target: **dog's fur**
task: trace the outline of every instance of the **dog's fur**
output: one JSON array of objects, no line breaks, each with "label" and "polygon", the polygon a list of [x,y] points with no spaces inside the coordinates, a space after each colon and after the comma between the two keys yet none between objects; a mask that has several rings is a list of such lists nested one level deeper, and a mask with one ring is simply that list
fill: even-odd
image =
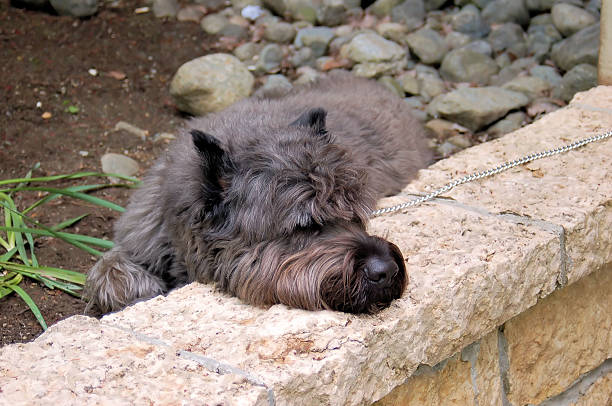
[{"label": "dog's fur", "polygon": [[356,313],[376,311],[401,296],[408,279],[403,258],[396,246],[378,237],[368,235],[365,230],[368,217],[378,198],[398,192],[430,159],[422,127],[411,115],[405,102],[376,83],[344,74],[336,74],[279,99],[246,99],[221,112],[192,120],[166,154],[154,166],[145,178],[143,187],[135,192],[126,211],[115,225],[115,246],[88,272],[87,295],[103,311],[117,310],[135,301],[157,295],[192,281],[214,282],[222,289],[254,305],[284,304],[305,309],[332,309]]}]

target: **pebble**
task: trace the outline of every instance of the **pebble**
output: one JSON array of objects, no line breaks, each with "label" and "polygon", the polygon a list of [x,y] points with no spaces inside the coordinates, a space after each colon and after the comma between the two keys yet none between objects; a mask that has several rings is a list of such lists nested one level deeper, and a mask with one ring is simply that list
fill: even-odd
[{"label": "pebble", "polygon": [[136,174],[139,170],[139,166],[137,162],[131,158],[121,154],[113,153],[106,153],[101,158],[102,171],[107,174],[115,174],[127,176],[132,176]]},{"label": "pebble", "polygon": [[466,87],[444,94],[438,96],[432,101],[428,107],[428,113],[433,117],[443,117],[460,124],[473,131],[476,131],[506,115],[511,110],[517,109],[528,104],[528,99],[524,94],[496,87],[490,87],[472,88]]},{"label": "pebble", "polygon": [[505,83],[502,88],[522,93],[528,97],[530,101],[540,97],[547,96],[551,89],[551,85],[546,80],[539,77],[531,76],[519,76]]},{"label": "pebble", "polygon": [[268,98],[279,97],[287,94],[292,90],[293,86],[289,80],[285,76],[278,74],[274,75],[266,76],[264,83],[254,94],[255,97],[264,98]]},{"label": "pebble", "polygon": [[440,69],[440,73],[443,78],[455,82],[471,82],[483,85],[487,84],[492,76],[498,71],[498,67],[494,60],[487,56],[469,49],[459,48],[448,53],[443,60]]},{"label": "pebble", "polygon": [[429,28],[422,28],[406,37],[406,40],[412,52],[425,64],[435,64],[441,62],[448,50],[447,45],[443,37],[437,32]]},{"label": "pebble", "polygon": [[147,136],[148,136],[149,132],[131,124],[124,121],[118,121],[114,128],[115,131],[120,131],[122,130],[137,136],[138,137],[143,141],[145,141]]},{"label": "pebble", "polygon": [[515,112],[509,114],[505,117],[489,127],[486,132],[490,137],[496,138],[508,133],[512,132],[520,128],[524,125],[527,120],[527,115],[522,112]]},{"label": "pebble", "polygon": [[315,58],[324,55],[330,42],[334,36],[334,32],[331,28],[325,27],[311,27],[307,28],[299,29],[295,38],[294,45],[298,48],[307,47],[311,49]]},{"label": "pebble", "polygon": [[514,22],[525,27],[529,22],[529,12],[523,0],[493,0],[485,6],[482,12],[482,17],[488,24],[499,23]]},{"label": "pebble", "polygon": [[196,115],[202,115],[208,112],[219,111],[239,100],[248,97],[253,89],[254,77],[240,60],[232,55],[219,53],[196,58],[182,65],[175,74],[170,85],[170,93],[174,99],[178,109]]},{"label": "pebble", "polygon": [[425,16],[425,8],[423,0],[405,0],[391,9],[391,18],[393,22],[401,23],[407,27],[408,31],[414,30],[423,25]]},{"label": "pebble", "polygon": [[58,14],[63,15],[77,17],[85,17],[93,15],[97,12],[98,8],[98,4],[97,0],[50,0],[51,6],[56,10]]},{"label": "pebble", "polygon": [[264,35],[263,33],[265,39],[271,42],[284,43],[289,43],[293,41],[296,35],[296,30],[293,25],[285,22],[273,22],[265,26]]},{"label": "pebble", "polygon": [[598,58],[600,31],[600,25],[596,24],[583,29],[562,41],[555,44],[552,49],[551,56],[556,65],[566,72],[575,66],[582,63],[588,63],[593,65],[597,64]]},{"label": "pebble", "polygon": [[557,90],[556,96],[558,96],[563,100],[569,102],[577,92],[586,90],[597,85],[597,69],[595,66],[588,64],[580,64],[575,66],[564,75],[560,86]]},{"label": "pebble", "polygon": [[358,63],[396,61],[406,57],[406,51],[399,45],[394,42],[385,39],[378,34],[370,33],[363,33],[355,36],[346,46],[346,56],[353,61]]},{"label": "pebble", "polygon": [[261,51],[256,66],[256,71],[261,72],[272,72],[278,70],[283,59],[283,51],[281,47],[277,44],[267,44]]},{"label": "pebble", "polygon": [[164,17],[176,17],[180,7],[177,0],[153,0],[152,8],[155,16],[159,18]]},{"label": "pebble", "polygon": [[451,23],[453,30],[477,38],[481,38],[487,35],[490,31],[490,27],[481,17],[479,9],[474,4],[469,4],[465,6],[456,14],[451,19]]},{"label": "pebble", "polygon": [[597,22],[597,18],[590,13],[579,7],[570,4],[558,3],[553,6],[551,12],[552,20],[555,26],[563,36],[567,37]]}]

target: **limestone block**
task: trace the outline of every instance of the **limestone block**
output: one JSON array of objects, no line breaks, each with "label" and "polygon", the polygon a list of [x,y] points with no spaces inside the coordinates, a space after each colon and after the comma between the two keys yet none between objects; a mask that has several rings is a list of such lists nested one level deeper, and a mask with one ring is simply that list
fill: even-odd
[{"label": "limestone block", "polygon": [[612,264],[605,268],[586,277],[573,284],[555,292],[532,308],[507,322],[504,333],[508,344],[508,354],[510,365],[508,372],[509,389],[508,398],[513,405],[538,404],[547,398],[561,393],[583,374],[592,370],[608,358],[612,357],[612,311]]},{"label": "limestone block", "polygon": [[502,406],[502,401],[501,397],[502,391],[499,362],[498,339],[498,334],[497,329],[492,332],[479,341],[479,351],[475,367],[476,381],[476,385],[478,405],[497,406]]},{"label": "limestone block", "polygon": [[264,387],[255,386],[246,381],[244,377],[232,374],[221,375],[209,371],[196,361],[177,356],[173,349],[138,340],[128,332],[100,324],[98,320],[83,316],[74,316],[51,327],[47,332],[31,343],[9,345],[0,349],[0,403],[19,405],[79,405],[90,404],[123,405],[145,404],[166,405],[187,404],[193,405],[226,404],[268,405],[268,394]]},{"label": "limestone block", "polygon": [[570,406],[600,406],[604,405],[607,406],[612,404],[612,372],[609,373],[601,377],[593,383],[590,387],[577,401],[570,404]]},{"label": "limestone block", "polygon": [[375,315],[358,316],[329,311],[309,312],[278,305],[267,308],[256,308],[218,293],[209,285],[194,284],[103,318],[102,323],[123,327],[168,343],[174,347],[207,357],[247,372],[261,380],[273,390],[277,404],[294,404],[298,398],[301,405],[342,405],[367,404],[381,398],[406,380],[420,364],[434,365],[495,328],[499,324],[535,303],[539,293],[554,290],[554,277],[560,270],[559,244],[556,237],[535,227],[509,223],[491,216],[460,210],[450,206],[441,205],[434,207],[423,206],[409,213],[376,219],[371,224],[373,232],[386,235],[404,251],[411,280],[407,293],[387,309]]},{"label": "limestone block", "polygon": [[463,349],[461,356],[457,354],[433,367],[422,365],[407,382],[397,387],[390,393],[382,399],[375,403],[376,406],[388,406],[403,405],[407,406],[428,405],[456,405],[461,406],[474,405],[501,406],[501,386],[497,346],[497,329],[480,340]]},{"label": "limestone block", "polygon": [[419,372],[409,379],[408,382],[396,388],[387,396],[374,404],[376,406],[395,406],[399,405],[412,406],[446,405],[451,406],[476,406],[470,376],[470,363],[462,361],[459,356],[455,355],[442,365],[440,371],[435,368],[427,367],[419,369]]},{"label": "limestone block", "polygon": [[[510,221],[537,222],[544,228],[549,227],[552,233],[564,232],[567,258],[564,264],[567,275],[561,276],[560,281],[570,283],[612,261],[612,157],[612,138],[571,152],[535,161],[485,179],[460,186],[443,195],[474,208],[484,209]],[[420,179],[407,186],[403,193],[420,193],[427,192],[473,172],[488,169],[531,153],[548,150],[600,133],[612,127],[612,87],[599,87],[576,97],[569,107],[549,114],[532,124],[504,137],[461,152],[420,172]]]}]

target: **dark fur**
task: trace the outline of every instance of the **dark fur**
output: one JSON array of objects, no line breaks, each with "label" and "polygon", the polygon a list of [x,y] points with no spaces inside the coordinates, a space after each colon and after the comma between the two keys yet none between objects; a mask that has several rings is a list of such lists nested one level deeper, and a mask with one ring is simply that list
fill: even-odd
[{"label": "dark fur", "polygon": [[368,217],[378,198],[398,192],[430,160],[422,129],[403,101],[375,83],[347,75],[334,75],[279,99],[242,101],[219,113],[192,120],[165,156],[158,161],[145,178],[143,187],[134,193],[127,210],[115,225],[115,247],[88,272],[87,295],[104,311],[117,310],[140,299],[154,296],[192,281],[214,282],[225,291],[255,305],[283,304],[306,309],[333,309],[351,312],[371,312],[386,306],[402,294],[408,279],[403,258],[396,246],[380,238],[368,235],[365,230]]}]

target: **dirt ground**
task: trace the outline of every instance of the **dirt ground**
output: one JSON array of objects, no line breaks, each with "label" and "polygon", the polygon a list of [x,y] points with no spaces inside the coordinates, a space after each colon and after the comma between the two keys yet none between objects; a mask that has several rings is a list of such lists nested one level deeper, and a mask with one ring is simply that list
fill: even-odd
[{"label": "dirt ground", "polygon": [[[153,143],[153,135],[160,132],[174,132],[185,118],[177,112],[168,92],[169,82],[179,66],[189,60],[208,53],[227,51],[213,38],[204,33],[197,23],[158,19],[151,14],[135,14],[133,10],[144,5],[144,1],[124,0],[103,4],[96,16],[83,20],[12,7],[7,0],[0,1],[0,179],[21,177],[39,161],[41,166],[33,175],[40,176],[86,170],[101,170],[100,158],[106,152],[124,153],[139,162],[143,171],[165,147],[165,142]],[[45,224],[53,224],[86,212],[90,215],[67,231],[107,238],[112,238],[111,226],[118,214],[83,202],[58,199],[35,214],[37,219]],[[12,295],[0,300],[0,345],[31,340],[43,331],[23,301]],[[69,316],[84,313],[85,302],[61,292],[49,290],[26,280],[21,286],[35,299],[48,325]],[[86,272],[95,261],[94,257],[60,241],[41,237],[36,244],[38,258],[41,264]],[[145,141],[130,133],[113,130],[118,121],[125,121],[148,131],[150,135]],[[128,191],[124,189],[107,189],[98,195],[122,204],[126,204]],[[32,197],[25,196],[16,202],[22,209]],[[98,70],[97,77],[88,73],[90,69]]]}]

